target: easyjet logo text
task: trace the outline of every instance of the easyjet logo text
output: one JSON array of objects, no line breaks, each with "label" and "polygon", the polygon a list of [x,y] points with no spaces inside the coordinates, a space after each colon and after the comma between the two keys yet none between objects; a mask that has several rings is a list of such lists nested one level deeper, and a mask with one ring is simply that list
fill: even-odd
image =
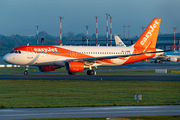
[{"label": "easyjet logo text", "polygon": [[156,19],[153,25],[150,25],[149,30],[143,38],[144,39],[140,42],[142,46],[143,44],[144,46],[145,42],[149,39],[148,38],[152,36],[152,33],[159,23]]},{"label": "easyjet logo text", "polygon": [[37,52],[57,52],[58,51],[57,48],[53,48],[50,47],[46,48],[34,48],[34,51]]}]

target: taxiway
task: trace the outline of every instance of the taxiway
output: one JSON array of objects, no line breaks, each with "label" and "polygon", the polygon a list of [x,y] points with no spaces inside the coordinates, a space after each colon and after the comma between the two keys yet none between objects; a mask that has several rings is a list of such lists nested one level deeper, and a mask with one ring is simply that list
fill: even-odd
[{"label": "taxiway", "polygon": [[144,81],[149,81],[147,80],[154,81],[180,81],[180,74],[161,74],[153,75],[155,74],[150,75],[146,74],[148,75],[95,75],[91,76],[85,75],[53,75],[2,75],[0,76],[0,80],[113,80],[122,81],[126,80],[139,81],[139,80]]}]

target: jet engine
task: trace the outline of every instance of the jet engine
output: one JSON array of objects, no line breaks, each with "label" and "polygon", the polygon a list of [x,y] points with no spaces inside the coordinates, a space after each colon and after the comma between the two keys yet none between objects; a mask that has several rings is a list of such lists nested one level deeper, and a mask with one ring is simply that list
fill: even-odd
[{"label": "jet engine", "polygon": [[73,61],[69,61],[65,63],[65,67],[68,72],[79,72],[84,70],[85,66],[83,62]]},{"label": "jet engine", "polygon": [[57,69],[57,66],[38,66],[38,70],[41,72],[49,72],[53,71]]},{"label": "jet engine", "polygon": [[175,57],[171,57],[168,59],[172,62],[177,62],[177,58]]}]

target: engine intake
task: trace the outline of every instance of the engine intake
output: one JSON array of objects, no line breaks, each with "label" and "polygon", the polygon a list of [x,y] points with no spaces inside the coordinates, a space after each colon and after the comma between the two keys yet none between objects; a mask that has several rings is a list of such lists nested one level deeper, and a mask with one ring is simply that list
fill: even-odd
[{"label": "engine intake", "polygon": [[82,62],[73,61],[69,61],[65,63],[65,67],[68,72],[78,72],[83,71],[85,67],[84,68],[84,63]]}]

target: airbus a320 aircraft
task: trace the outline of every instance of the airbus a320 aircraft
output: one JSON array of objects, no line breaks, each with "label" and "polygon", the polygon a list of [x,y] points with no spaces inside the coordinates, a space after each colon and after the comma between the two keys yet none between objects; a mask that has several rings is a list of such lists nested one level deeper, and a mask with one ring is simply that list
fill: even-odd
[{"label": "airbus a320 aircraft", "polygon": [[115,66],[128,64],[140,61],[151,58],[163,51],[155,48],[160,25],[161,21],[161,19],[153,19],[152,21],[136,43],[133,45],[129,47],[97,46],[61,46],[39,45],[35,45],[23,46],[15,48],[9,53],[4,56],[3,58],[5,62],[13,64],[24,65],[25,69],[24,74],[27,75],[28,73],[28,67],[31,66],[38,66],[39,70],[42,72],[48,72],[53,71],[58,68],[65,67],[68,72],[69,75],[73,75],[77,72],[80,72],[87,68],[87,75],[94,75],[94,70],[92,70],[93,67],[102,66]]}]

